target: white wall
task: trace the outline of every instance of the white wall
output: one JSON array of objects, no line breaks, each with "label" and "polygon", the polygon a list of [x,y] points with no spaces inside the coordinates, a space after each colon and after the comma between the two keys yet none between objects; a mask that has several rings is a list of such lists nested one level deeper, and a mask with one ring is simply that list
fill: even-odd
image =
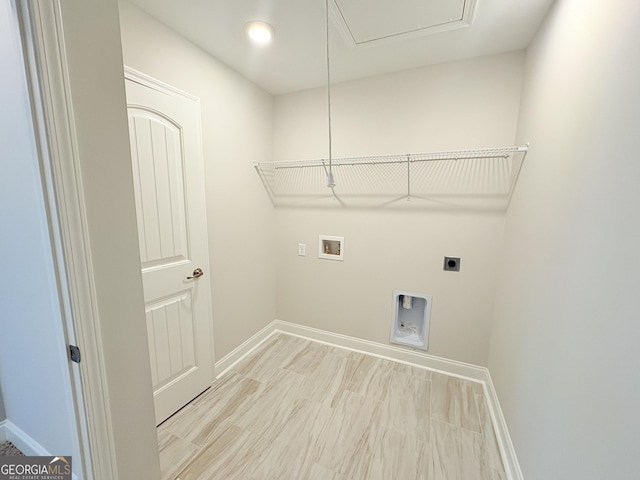
[{"label": "white wall", "polygon": [[65,0],[60,2],[77,136],[97,300],[97,306],[102,338],[118,479],[158,479],[160,475],[146,331],[128,131],[117,1],[88,2],[81,0]]},{"label": "white wall", "polygon": [[[517,52],[414,69],[332,85],[332,121],[333,153],[334,157],[407,153],[510,145],[514,141],[522,80],[523,52]],[[274,124],[274,160],[326,158],[328,149],[326,87],[276,97]]]},{"label": "white wall", "polygon": [[211,266],[207,269],[212,277],[212,294],[215,354],[217,361],[275,318],[275,292],[274,215],[273,208],[259,178],[252,167],[254,160],[270,160],[272,149],[272,97],[129,2],[120,2],[120,12],[124,60],[126,65],[199,97],[201,101],[209,242]]},{"label": "white wall", "polygon": [[[392,310],[392,289],[398,289],[433,294],[433,305],[429,353],[481,365],[487,363],[495,287],[495,265],[500,255],[505,213],[457,210],[405,210],[321,208],[310,201],[307,208],[277,208],[277,318],[284,320],[388,344]],[[515,137],[525,54],[519,52],[416,69],[332,86],[333,153],[335,157],[432,151],[512,145]],[[276,97],[274,121],[274,160],[327,158],[326,89],[315,89]],[[318,234],[345,236],[345,259],[343,263],[317,259]],[[456,255],[462,258],[461,273],[442,272],[444,255]],[[297,256],[298,242],[307,244],[307,257]]]},{"label": "white wall", "polygon": [[10,421],[52,454],[75,455],[73,444],[75,425],[70,394],[70,384],[65,341],[62,332],[62,321],[42,187],[17,21],[10,0],[1,0],[0,5],[0,62],[3,66],[3,73],[0,77],[0,184],[0,250],[2,254],[2,269],[0,277],[0,379],[4,409],[0,400],[0,414],[5,414]]},{"label": "white wall", "polygon": [[561,0],[556,4],[528,52],[525,87],[517,137],[531,142],[531,149],[507,218],[505,256],[499,289],[489,365],[525,477],[529,480],[564,480],[637,479],[640,471],[640,382],[638,374],[640,326],[636,293],[640,282],[640,188],[640,164],[635,142],[640,132],[640,3],[626,0],[602,1]]}]

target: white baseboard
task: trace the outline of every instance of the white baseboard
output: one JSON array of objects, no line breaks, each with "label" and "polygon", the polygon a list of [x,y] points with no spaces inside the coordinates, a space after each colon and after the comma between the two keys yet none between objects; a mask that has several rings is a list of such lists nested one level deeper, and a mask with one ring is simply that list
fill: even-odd
[{"label": "white baseboard", "polygon": [[232,367],[243,359],[276,332],[275,322],[272,322],[265,327],[224,357],[219,361],[215,363],[214,367],[215,377],[219,378],[225,374]]},{"label": "white baseboard", "polygon": [[275,320],[268,325],[214,365],[217,379],[222,376],[274,334],[281,333],[292,335],[342,348],[424,368],[482,384],[500,451],[503,459],[508,480],[524,480],[518,463],[516,455],[488,368],[434,356],[424,353],[330,332],[279,320]]},{"label": "white baseboard", "polygon": [[52,454],[36,441],[21,429],[9,420],[0,421],[0,441],[9,441],[15,445],[21,452],[28,456],[52,456]]},{"label": "white baseboard", "polygon": [[486,368],[435,356],[409,349],[382,344],[354,337],[334,333],[284,321],[274,320],[275,330],[292,335],[298,336],[351,350],[421,367],[477,382],[484,382],[486,378]]},{"label": "white baseboard", "polygon": [[490,413],[499,448],[503,459],[508,480],[523,480],[523,475],[517,457],[498,398],[497,393],[495,389],[488,368],[486,372],[487,377],[483,384],[485,396]]}]

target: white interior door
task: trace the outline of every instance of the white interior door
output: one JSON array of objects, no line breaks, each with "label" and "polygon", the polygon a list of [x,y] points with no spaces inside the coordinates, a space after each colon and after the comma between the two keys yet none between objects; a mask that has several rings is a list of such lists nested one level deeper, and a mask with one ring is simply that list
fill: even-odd
[{"label": "white interior door", "polygon": [[141,261],[146,309],[146,318],[155,404],[156,422],[160,423],[210,386],[212,379],[212,362],[213,354],[210,288],[200,125],[200,113],[198,100],[145,76],[127,71],[126,87]]}]

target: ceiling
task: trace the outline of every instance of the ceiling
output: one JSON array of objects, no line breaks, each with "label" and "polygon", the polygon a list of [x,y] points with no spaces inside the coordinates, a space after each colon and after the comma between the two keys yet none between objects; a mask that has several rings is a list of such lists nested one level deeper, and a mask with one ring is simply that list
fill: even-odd
[{"label": "ceiling", "polygon": [[[554,0],[330,0],[330,59],[332,83],[440,63],[522,49],[527,47]],[[135,4],[233,69],[274,95],[327,85],[325,0],[130,0]],[[251,20],[264,20],[276,29],[272,44],[260,47],[250,43],[244,31],[244,24]]]}]

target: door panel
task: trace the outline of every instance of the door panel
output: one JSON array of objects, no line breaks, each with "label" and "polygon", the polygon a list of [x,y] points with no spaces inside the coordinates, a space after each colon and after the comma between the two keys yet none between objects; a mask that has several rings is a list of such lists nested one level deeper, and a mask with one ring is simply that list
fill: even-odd
[{"label": "door panel", "polygon": [[138,217],[138,223],[142,269],[162,263],[187,259],[187,232],[185,215],[186,203],[184,188],[182,179],[186,173],[183,162],[182,135],[178,127],[156,113],[137,108],[130,108],[129,113],[131,121],[132,153],[137,208],[141,213]]},{"label": "door panel", "polygon": [[162,388],[196,367],[195,361],[196,357],[195,344],[193,335],[194,329],[193,325],[194,319],[192,314],[191,299],[189,292],[185,292],[175,297],[171,297],[146,307],[147,328],[149,333],[149,347],[151,356],[155,359],[155,369],[152,362],[152,375],[154,379],[154,385],[158,388]]},{"label": "door panel", "polygon": [[[201,153],[199,104],[197,99],[151,79],[127,73],[126,85],[133,170],[141,262],[146,309],[146,317],[157,424],[163,421],[207,388],[212,380],[212,363],[213,353],[210,288],[202,157]],[[205,271],[204,277],[188,279],[197,267]]]}]

